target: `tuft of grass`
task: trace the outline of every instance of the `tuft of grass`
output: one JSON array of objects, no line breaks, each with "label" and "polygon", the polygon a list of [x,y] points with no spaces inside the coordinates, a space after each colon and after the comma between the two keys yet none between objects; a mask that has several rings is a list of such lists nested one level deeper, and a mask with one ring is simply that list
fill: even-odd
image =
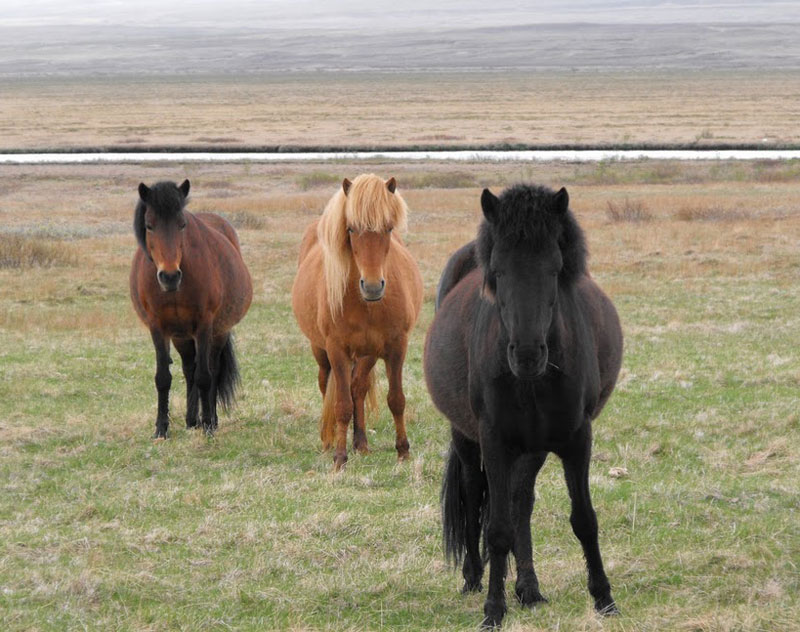
[{"label": "tuft of grass", "polygon": [[71,245],[65,243],[48,241],[38,238],[19,235],[0,234],[0,268],[16,268],[70,266],[77,265],[77,253]]},{"label": "tuft of grass", "polygon": [[244,210],[240,210],[229,213],[224,213],[224,217],[237,229],[260,230],[266,228],[268,222],[265,217]]},{"label": "tuft of grass", "polygon": [[729,221],[737,219],[743,219],[747,217],[746,213],[740,210],[726,208],[720,205],[712,204],[707,206],[699,205],[686,205],[679,208],[675,215],[675,219],[682,221]]},{"label": "tuft of grass", "polygon": [[653,215],[645,203],[639,200],[633,200],[627,197],[623,201],[619,202],[608,200],[606,206],[606,216],[608,220],[614,223],[625,222],[643,222],[653,220]]}]

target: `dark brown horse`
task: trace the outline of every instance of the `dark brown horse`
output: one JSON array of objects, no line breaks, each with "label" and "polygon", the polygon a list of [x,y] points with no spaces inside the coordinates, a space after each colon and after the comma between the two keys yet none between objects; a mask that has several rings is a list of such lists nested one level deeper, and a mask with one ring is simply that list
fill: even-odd
[{"label": "dark brown horse", "polygon": [[168,402],[171,383],[170,364],[170,342],[181,356],[187,387],[186,427],[198,426],[198,404],[202,409],[202,425],[211,434],[217,427],[217,401],[225,407],[232,403],[239,376],[230,329],[246,315],[252,298],[251,278],[242,258],[238,238],[232,226],[220,216],[208,213],[193,214],[184,209],[191,184],[186,180],[179,187],[171,182],[160,182],[153,186],[139,185],[139,198],[134,217],[134,230],[139,246],[133,260],[130,278],[131,300],[139,317],[149,329],[156,353],[157,367],[155,381],[158,394],[158,411],[154,438],[166,439],[169,421]]},{"label": "dark brown horse", "polygon": [[483,565],[478,543],[484,530],[490,561],[489,591],[484,608],[484,626],[499,626],[506,610],[504,588],[508,552],[513,551],[517,565],[516,595],[524,606],[544,601],[533,566],[530,525],[536,476],[550,451],[561,457],[572,504],[571,525],[583,548],[588,569],[588,586],[597,610],[606,614],[617,612],[601,559],[596,516],[591,503],[588,484],[591,447],[591,421],[598,416],[614,387],[622,358],[622,335],[615,307],[587,273],[584,237],[570,209],[565,188],[555,193],[542,187],[517,185],[497,198],[485,189],[481,199],[484,217],[477,240],[463,247],[449,260],[439,285],[436,315],[427,335],[424,358],[426,379],[433,401],[451,422],[452,444],[442,488],[443,523],[446,552],[457,563],[463,560],[464,591],[480,591]]}]

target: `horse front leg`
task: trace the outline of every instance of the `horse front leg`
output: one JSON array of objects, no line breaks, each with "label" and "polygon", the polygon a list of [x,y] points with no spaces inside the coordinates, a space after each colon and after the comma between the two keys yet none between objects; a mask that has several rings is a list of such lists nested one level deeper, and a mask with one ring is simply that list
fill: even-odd
[{"label": "horse front leg", "polygon": [[348,355],[342,348],[329,349],[328,354],[334,378],[333,383],[335,390],[333,394],[334,400],[334,416],[335,430],[334,441],[335,445],[334,460],[334,468],[337,472],[343,469],[347,461],[347,431],[354,412],[353,401],[351,390],[352,361]]},{"label": "horse front leg", "polygon": [[512,479],[512,510],[515,530],[513,550],[517,567],[517,578],[515,586],[515,593],[522,606],[528,606],[547,601],[541,593],[532,558],[531,525],[531,516],[535,500],[534,488],[537,475],[548,456],[545,452],[524,455],[517,460]]},{"label": "horse front leg", "polygon": [[158,397],[158,410],[153,439],[166,439],[169,423],[169,393],[172,379],[169,366],[171,362],[170,353],[170,342],[168,338],[164,337],[160,330],[153,328],[150,333],[155,348],[157,368],[155,376],[155,381]]},{"label": "horse front leg", "polygon": [[404,414],[406,400],[402,385],[402,371],[407,348],[407,339],[403,338],[400,344],[389,350],[385,359],[385,364],[389,389],[387,399],[388,405],[393,417],[396,431],[396,441],[395,445],[399,461],[406,461],[409,457],[409,443],[407,435]]},{"label": "horse front leg", "polygon": [[497,438],[491,423],[482,420],[480,426],[481,454],[487,478],[489,498],[489,518],[486,536],[490,562],[489,588],[484,607],[484,619],[481,627],[488,628],[499,627],[506,612],[505,585],[508,555],[514,544],[514,532],[511,514],[510,482],[513,457],[509,451]]},{"label": "horse front leg", "polygon": [[377,361],[377,356],[366,356],[358,359],[352,373],[351,393],[354,407],[353,426],[353,450],[363,454],[369,453],[365,422],[365,400],[371,385],[371,372]]},{"label": "horse front leg", "polygon": [[186,428],[195,428],[199,422],[199,401],[198,390],[195,383],[196,361],[196,349],[194,339],[188,339],[179,341],[172,340],[182,359],[182,368],[186,384],[187,395],[186,424]]},{"label": "horse front leg", "polygon": [[599,547],[597,518],[591,502],[589,487],[589,468],[592,438],[590,424],[586,422],[567,451],[559,455],[562,458],[567,486],[571,500],[571,511],[570,520],[574,533],[582,545],[588,572],[588,589],[595,602],[595,609],[602,614],[607,615],[619,613],[610,591],[610,585],[604,570]]}]

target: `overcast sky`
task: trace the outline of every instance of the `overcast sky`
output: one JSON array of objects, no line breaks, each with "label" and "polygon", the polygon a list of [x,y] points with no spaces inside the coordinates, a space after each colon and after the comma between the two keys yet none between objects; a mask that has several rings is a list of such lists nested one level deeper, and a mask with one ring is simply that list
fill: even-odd
[{"label": "overcast sky", "polygon": [[800,2],[772,0],[729,0],[722,2],[703,2],[694,0],[546,0],[539,2],[504,0],[409,0],[229,0],[222,2],[218,0],[0,0],[0,26],[70,25],[185,26],[249,27],[292,29],[367,29],[394,30],[480,26],[505,26],[522,24],[575,22],[656,24],[698,22],[800,22]]}]

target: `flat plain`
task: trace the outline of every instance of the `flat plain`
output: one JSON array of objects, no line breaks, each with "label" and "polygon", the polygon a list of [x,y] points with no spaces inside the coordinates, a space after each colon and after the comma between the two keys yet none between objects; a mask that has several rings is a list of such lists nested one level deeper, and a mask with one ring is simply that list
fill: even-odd
[{"label": "flat plain", "polygon": [[[797,487],[800,476],[800,360],[797,353],[800,256],[800,166],[795,162],[647,162],[571,164],[413,163],[110,165],[0,167],[0,618],[3,630],[252,630],[475,629],[481,618],[484,595],[460,596],[460,574],[445,566],[441,546],[438,495],[449,426],[429,403],[420,362],[437,277],[449,253],[473,236],[480,217],[479,191],[522,180],[569,188],[573,208],[588,235],[591,271],[617,304],[627,339],[618,388],[596,424],[591,486],[601,529],[601,546],[621,617],[601,621],[591,610],[580,548],[569,527],[567,494],[557,459],[550,457],[539,479],[533,523],[534,555],[547,605],[524,611],[509,597],[508,630],[796,630],[800,614],[800,528]],[[412,460],[397,466],[391,417],[384,406],[369,424],[370,455],[352,456],[343,475],[332,474],[332,456],[320,451],[315,363],[292,317],[289,298],[300,235],[342,180],[365,170],[396,177],[411,209],[407,241],[423,272],[426,304],[411,341],[405,375]],[[221,211],[236,224],[254,281],[254,304],[235,332],[243,379],[238,403],[212,440],[183,427],[184,379],[174,364],[171,437],[163,443],[150,441],[155,417],[154,356],[148,334],[132,314],[126,282],[135,243],[130,227],[138,182],[192,180],[191,210]],[[47,141],[30,126],[24,136],[34,145]]]},{"label": "flat plain", "polygon": [[143,148],[168,145],[220,148],[244,145],[281,147],[470,146],[519,143],[531,145],[598,144],[613,145],[649,143],[698,145],[747,143],[766,147],[800,143],[800,72],[789,70],[645,71],[607,72],[557,70],[553,72],[316,73],[291,74],[115,77],[5,78],[0,93],[0,150],[90,147]]}]

